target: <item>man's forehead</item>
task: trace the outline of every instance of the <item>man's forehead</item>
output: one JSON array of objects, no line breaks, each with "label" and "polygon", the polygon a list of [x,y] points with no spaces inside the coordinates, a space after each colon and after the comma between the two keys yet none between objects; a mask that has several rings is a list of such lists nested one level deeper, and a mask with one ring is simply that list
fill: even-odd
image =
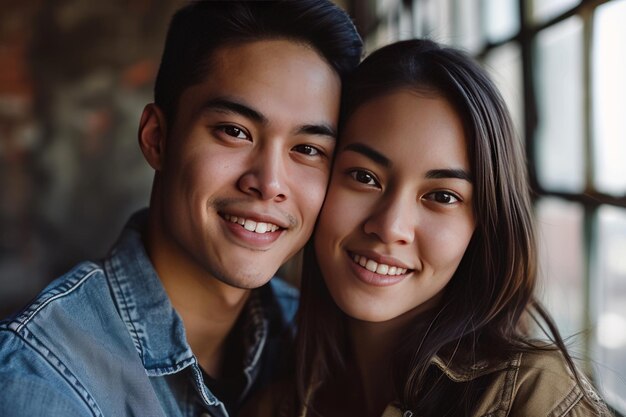
[{"label": "man's forehead", "polygon": [[233,103],[240,103],[256,111],[270,121],[277,116],[288,117],[290,113],[302,119],[304,123],[335,125],[339,107],[341,83],[338,75],[327,63],[308,47],[296,42],[281,40],[271,40],[245,43],[222,47],[214,52],[209,70],[203,81],[187,89],[181,97],[181,107],[191,106],[194,113],[206,109],[206,104],[217,99],[226,98]]},{"label": "man's forehead", "polygon": [[[313,48],[305,43],[284,39],[270,39],[223,45],[216,49],[209,60],[206,77],[218,77],[223,82],[240,75],[248,75],[270,73],[280,68],[286,72],[295,71],[303,76],[309,76],[314,72],[320,73],[320,77],[333,77],[340,81],[339,76],[330,64]],[[308,67],[310,71],[303,71]]]}]

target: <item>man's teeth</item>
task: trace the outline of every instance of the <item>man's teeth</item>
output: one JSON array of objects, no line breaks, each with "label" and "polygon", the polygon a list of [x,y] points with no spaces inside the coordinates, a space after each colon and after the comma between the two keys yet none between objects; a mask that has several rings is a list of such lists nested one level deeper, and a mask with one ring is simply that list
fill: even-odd
[{"label": "man's teeth", "polygon": [[372,260],[360,255],[352,255],[352,257],[355,263],[356,263],[370,271],[382,275],[402,275],[407,273],[407,269],[394,266],[390,266],[386,264],[378,263]]},{"label": "man's teeth", "polygon": [[268,232],[273,232],[279,229],[279,226],[269,223],[262,222],[258,222],[240,217],[232,216],[225,213],[224,218],[228,221],[233,223],[237,223],[242,226],[247,230],[253,232],[261,234]]}]

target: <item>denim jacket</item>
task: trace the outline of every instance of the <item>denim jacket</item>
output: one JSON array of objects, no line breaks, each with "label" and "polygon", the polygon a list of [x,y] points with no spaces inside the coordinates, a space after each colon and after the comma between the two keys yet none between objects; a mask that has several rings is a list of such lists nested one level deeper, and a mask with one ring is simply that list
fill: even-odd
[{"label": "denim jacket", "polygon": [[[84,262],[51,284],[22,311],[0,323],[0,417],[17,416],[97,416],[196,417],[205,416],[228,417],[226,407],[205,385],[200,367],[187,342],[182,321],[172,306],[142,244],[140,230],[145,221],[145,212],[133,216],[115,247],[103,262]],[[240,400],[270,380],[283,359],[293,333],[293,318],[297,305],[297,290],[274,278],[265,286],[253,291],[241,317],[245,352],[242,367],[244,386]]]}]

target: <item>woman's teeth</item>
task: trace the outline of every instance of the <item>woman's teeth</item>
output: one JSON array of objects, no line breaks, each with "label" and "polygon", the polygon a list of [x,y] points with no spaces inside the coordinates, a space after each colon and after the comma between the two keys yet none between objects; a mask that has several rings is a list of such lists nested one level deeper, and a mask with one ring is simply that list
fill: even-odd
[{"label": "woman's teeth", "polygon": [[354,254],[352,257],[353,261],[368,270],[376,273],[380,275],[393,275],[393,276],[406,274],[407,269],[380,263],[374,261],[363,256]]},{"label": "woman's teeth", "polygon": [[279,229],[280,227],[274,224],[262,222],[258,222],[240,217],[232,216],[225,213],[224,218],[228,221],[233,223],[237,223],[242,226],[247,230],[253,232],[261,234],[268,232],[273,232]]}]

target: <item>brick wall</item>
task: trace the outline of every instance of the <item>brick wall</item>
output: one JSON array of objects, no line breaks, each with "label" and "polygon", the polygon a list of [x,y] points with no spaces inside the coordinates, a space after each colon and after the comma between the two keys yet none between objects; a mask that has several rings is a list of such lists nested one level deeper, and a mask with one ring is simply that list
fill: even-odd
[{"label": "brick wall", "polygon": [[167,25],[172,12],[182,4],[182,0],[110,0],[22,1],[4,0],[0,17],[0,317],[20,306],[37,293],[45,284],[81,259],[102,257],[115,239],[129,214],[148,203],[152,172],[144,161],[136,141],[137,125],[143,106],[152,100],[152,87]]}]

